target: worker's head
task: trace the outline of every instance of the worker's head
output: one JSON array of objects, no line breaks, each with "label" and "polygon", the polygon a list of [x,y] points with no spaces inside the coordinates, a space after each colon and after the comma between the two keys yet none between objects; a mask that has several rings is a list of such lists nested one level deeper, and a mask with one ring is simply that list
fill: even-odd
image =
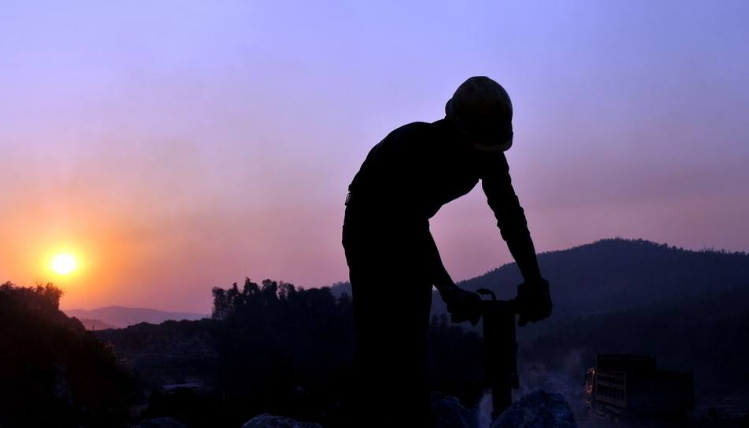
[{"label": "worker's head", "polygon": [[512,145],[513,137],[512,120],[513,110],[509,96],[503,87],[495,81],[485,76],[476,76],[470,78],[460,85],[445,107],[446,118],[456,126],[478,150],[499,152],[508,150]]}]

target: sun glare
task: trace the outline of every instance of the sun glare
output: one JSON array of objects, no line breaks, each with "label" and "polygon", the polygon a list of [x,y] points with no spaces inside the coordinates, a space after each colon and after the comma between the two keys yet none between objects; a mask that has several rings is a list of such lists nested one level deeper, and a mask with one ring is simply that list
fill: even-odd
[{"label": "sun glare", "polygon": [[51,264],[51,269],[56,273],[63,275],[67,275],[76,270],[77,264],[75,257],[71,254],[67,253],[56,254],[52,259]]}]

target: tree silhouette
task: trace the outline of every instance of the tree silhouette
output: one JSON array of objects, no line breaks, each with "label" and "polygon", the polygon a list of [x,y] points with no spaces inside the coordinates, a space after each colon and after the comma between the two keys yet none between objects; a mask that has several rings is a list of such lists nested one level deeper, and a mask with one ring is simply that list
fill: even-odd
[{"label": "tree silhouette", "polygon": [[31,287],[18,287],[10,283],[0,284],[0,426],[31,427],[52,425],[61,427],[86,425],[115,426],[128,419],[127,406],[135,389],[132,380],[116,363],[110,348],[102,343],[75,318],[69,318],[59,310],[59,301],[63,292],[52,284],[38,285]]}]

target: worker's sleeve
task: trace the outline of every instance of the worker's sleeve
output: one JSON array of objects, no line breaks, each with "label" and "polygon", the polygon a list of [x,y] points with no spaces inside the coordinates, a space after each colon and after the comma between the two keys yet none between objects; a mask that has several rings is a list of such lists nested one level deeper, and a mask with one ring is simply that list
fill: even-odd
[{"label": "worker's sleeve", "polygon": [[528,227],[524,211],[514,190],[509,172],[509,166],[503,153],[486,153],[482,167],[482,188],[487,198],[488,204],[494,213],[501,234],[526,281],[539,280],[541,277],[534,246]]}]

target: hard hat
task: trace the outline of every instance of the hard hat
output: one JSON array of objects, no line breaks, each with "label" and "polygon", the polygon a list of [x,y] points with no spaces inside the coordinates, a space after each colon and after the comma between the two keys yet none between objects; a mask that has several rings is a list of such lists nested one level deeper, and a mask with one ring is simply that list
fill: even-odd
[{"label": "hard hat", "polygon": [[513,110],[509,95],[499,83],[485,76],[473,76],[459,86],[445,107],[446,117],[458,125],[462,132],[468,136],[475,147],[480,150],[489,151],[507,151],[512,145],[513,137],[512,120]]}]

